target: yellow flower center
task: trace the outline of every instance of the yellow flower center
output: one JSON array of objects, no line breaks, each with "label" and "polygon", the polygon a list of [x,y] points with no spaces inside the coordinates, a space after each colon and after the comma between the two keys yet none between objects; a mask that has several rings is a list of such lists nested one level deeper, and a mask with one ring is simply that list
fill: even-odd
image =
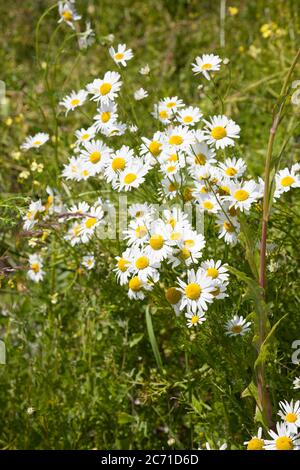
[{"label": "yellow flower center", "polygon": [[121,157],[118,157],[113,159],[111,164],[113,171],[123,170],[125,167],[125,159]]},{"label": "yellow flower center", "polygon": [[178,158],[176,154],[173,154],[169,156],[168,161],[171,162],[177,162],[178,160]]},{"label": "yellow flower center", "polygon": [[210,277],[214,279],[218,277],[219,276],[219,272],[218,269],[217,269],[213,267],[209,268],[208,268],[206,272],[207,273],[207,277]]},{"label": "yellow flower center", "polygon": [[181,145],[183,142],[183,138],[181,136],[177,135],[172,135],[169,139],[169,144],[172,145]]},{"label": "yellow flower center", "polygon": [[237,172],[238,171],[234,168],[232,167],[228,167],[230,168],[227,168],[225,172],[227,176],[235,176]]},{"label": "yellow flower center", "polygon": [[228,211],[231,217],[235,217],[237,214],[237,210],[233,207],[231,207]]},{"label": "yellow flower center", "polygon": [[294,182],[295,181],[293,177],[289,176],[287,176],[283,178],[282,177],[281,184],[283,187],[287,187],[291,186]]},{"label": "yellow flower center", "polygon": [[124,58],[124,54],[122,53],[116,53],[114,57],[116,60],[122,60]]},{"label": "yellow flower center", "polygon": [[149,260],[146,256],[142,256],[138,258],[137,259],[135,263],[137,269],[142,270],[148,267],[149,265]]},{"label": "yellow flower center", "polygon": [[129,261],[124,258],[120,258],[118,261],[117,266],[120,271],[125,272],[127,271],[129,263]]},{"label": "yellow flower center", "polygon": [[136,276],[129,281],[129,289],[130,289],[136,292],[137,291],[139,291],[142,287],[142,283],[138,277]]},{"label": "yellow flower center", "polygon": [[166,169],[168,173],[172,173],[176,170],[176,166],[174,165],[169,165]]},{"label": "yellow flower center", "polygon": [[109,83],[103,83],[100,87],[99,92],[100,90],[100,94],[104,96],[108,94],[111,90],[112,89],[112,85]]},{"label": "yellow flower center", "polygon": [[210,63],[204,63],[201,67],[202,70],[208,70],[212,68],[212,64]]},{"label": "yellow flower center", "polygon": [[152,155],[156,157],[161,153],[161,148],[162,144],[160,142],[156,141],[152,141],[149,145],[149,150]]},{"label": "yellow flower center", "polygon": [[137,238],[142,238],[147,234],[147,230],[146,226],[142,225],[140,226],[138,226],[135,231]]},{"label": "yellow flower center", "polygon": [[191,283],[187,285],[185,289],[185,293],[188,298],[192,300],[196,300],[200,297],[201,293],[201,288],[198,284],[194,283]]},{"label": "yellow flower center", "polygon": [[73,229],[73,232],[74,236],[78,236],[81,233],[82,229],[81,225],[80,224],[76,224]]},{"label": "yellow flower center", "polygon": [[248,442],[247,446],[247,450],[253,451],[258,450],[263,450],[264,442],[262,439],[257,438],[253,438]]},{"label": "yellow flower center", "polygon": [[101,153],[98,151],[94,151],[90,154],[89,158],[91,162],[91,163],[95,164],[99,162],[101,159]]},{"label": "yellow flower center", "polygon": [[133,173],[129,173],[125,175],[124,179],[124,183],[126,184],[130,184],[134,182],[136,180],[137,176],[137,175]]},{"label": "yellow flower center", "polygon": [[228,186],[222,185],[219,189],[219,193],[221,194],[225,194],[229,195],[230,193],[230,188]]},{"label": "yellow flower center", "polygon": [[105,112],[103,112],[101,116],[101,120],[103,123],[107,123],[110,119],[111,115],[111,113],[107,111]]},{"label": "yellow flower center", "polygon": [[167,103],[166,107],[169,108],[175,107],[176,106],[176,102],[170,102],[168,103]]},{"label": "yellow flower center", "polygon": [[208,210],[212,210],[214,206],[214,204],[210,201],[204,201],[203,204],[203,208]]},{"label": "yellow flower center", "polygon": [[168,302],[172,305],[173,305],[177,304],[180,300],[182,296],[181,292],[177,289],[174,287],[169,287],[165,293],[165,296]]},{"label": "yellow flower center", "polygon": [[234,195],[234,199],[238,200],[236,201],[242,201],[240,202],[247,200],[249,198],[249,194],[246,190],[240,189],[236,191],[235,191]]},{"label": "yellow flower center", "polygon": [[176,223],[176,219],[172,217],[166,222],[170,225],[171,225],[171,226],[174,230]]},{"label": "yellow flower center", "polygon": [[190,258],[191,254],[189,250],[187,250],[189,249],[185,247],[181,250],[180,255],[184,260],[185,260],[189,258]]},{"label": "yellow flower center", "polygon": [[164,239],[161,235],[155,234],[156,235],[152,235],[149,241],[149,243],[152,249],[155,250],[159,250],[163,247],[164,243]]},{"label": "yellow flower center", "polygon": [[90,136],[90,134],[86,133],[82,135],[81,139],[84,140],[88,139]]},{"label": "yellow flower center", "polygon": [[183,119],[184,122],[187,123],[191,123],[193,121],[193,117],[191,116],[185,116]]},{"label": "yellow flower center", "polygon": [[84,169],[82,173],[84,177],[85,176],[88,176],[89,175],[89,171],[86,169]]},{"label": "yellow flower center", "polygon": [[67,10],[62,13],[63,18],[67,21],[71,21],[73,19],[73,15],[71,11],[69,10]]},{"label": "yellow flower center", "polygon": [[238,334],[242,331],[242,326],[240,325],[234,325],[231,329],[232,332]]},{"label": "yellow flower center", "polygon": [[38,263],[32,263],[31,266],[31,270],[32,270],[36,273],[38,273],[40,271],[40,267]]},{"label": "yellow flower center", "polygon": [[200,165],[205,165],[206,161],[206,156],[202,153],[198,154],[197,154],[194,161],[195,161],[195,164]]},{"label": "yellow flower center", "polygon": [[189,187],[185,188],[184,193],[184,200],[185,202],[193,200],[192,188],[187,188]]},{"label": "yellow flower center", "polygon": [[171,182],[168,188],[168,191],[171,192],[177,191],[176,190],[176,186],[172,183]]},{"label": "yellow flower center", "polygon": [[289,423],[295,423],[297,420],[297,415],[294,413],[289,413],[285,416],[285,420]]},{"label": "yellow flower center", "polygon": [[41,141],[37,140],[32,143],[36,146],[41,145]]},{"label": "yellow flower center", "polygon": [[88,220],[86,220],[85,224],[86,228],[90,229],[91,228],[97,223],[97,218],[93,217],[89,218]]},{"label": "yellow flower center", "polygon": [[159,117],[162,119],[166,119],[168,118],[168,114],[166,110],[163,110],[159,112]]},{"label": "yellow flower center", "polygon": [[217,296],[220,294],[220,288],[219,287],[215,287],[217,288],[211,292],[212,295],[216,297]]},{"label": "yellow flower center", "polygon": [[170,237],[172,241],[176,241],[180,240],[182,235],[181,232],[173,232]]},{"label": "yellow flower center", "polygon": [[293,442],[291,438],[286,436],[282,436],[277,438],[275,443],[277,451],[278,450],[293,450],[294,446]]},{"label": "yellow flower center", "polygon": [[193,315],[191,318],[191,322],[193,325],[198,323],[199,319],[197,315]]},{"label": "yellow flower center", "polygon": [[225,128],[221,126],[215,126],[211,131],[211,135],[215,140],[219,140],[222,139],[227,136],[227,132]]},{"label": "yellow flower center", "polygon": [[71,100],[71,104],[72,106],[76,106],[80,104],[80,100],[75,98]]},{"label": "yellow flower center", "polygon": [[184,243],[185,247],[189,248],[193,248],[195,245],[195,241],[192,239],[188,239],[184,241]]},{"label": "yellow flower center", "polygon": [[232,231],[233,233],[234,229],[233,225],[228,222],[224,222],[223,226],[226,231],[231,233]]}]

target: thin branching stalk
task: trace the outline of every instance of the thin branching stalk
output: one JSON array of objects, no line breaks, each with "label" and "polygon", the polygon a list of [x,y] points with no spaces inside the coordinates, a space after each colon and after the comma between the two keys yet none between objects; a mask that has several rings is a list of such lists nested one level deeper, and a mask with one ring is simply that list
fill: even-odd
[{"label": "thin branching stalk", "polygon": [[[271,168],[274,142],[278,128],[282,120],[289,88],[289,81],[300,56],[300,49],[299,49],[289,69],[284,81],[278,101],[278,108],[274,115],[271,127],[269,133],[269,138],[265,166],[265,181],[263,201],[263,208],[260,253],[259,284],[262,290],[262,294],[265,299],[266,279],[266,255],[267,231],[270,208],[270,204]],[[263,416],[267,424],[272,427],[272,408],[268,392],[266,388],[264,364],[257,369],[257,378],[258,394]],[[267,311],[264,315],[260,314],[259,321],[258,355],[260,352],[267,333]]]}]

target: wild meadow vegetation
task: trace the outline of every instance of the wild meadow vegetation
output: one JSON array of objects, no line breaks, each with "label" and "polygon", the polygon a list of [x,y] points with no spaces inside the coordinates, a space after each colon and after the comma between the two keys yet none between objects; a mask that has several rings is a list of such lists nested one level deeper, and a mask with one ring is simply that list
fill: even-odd
[{"label": "wild meadow vegetation", "polygon": [[213,1],[195,0],[87,0],[61,2],[24,0],[0,4],[2,43],[0,54],[1,86],[0,221],[0,337],[6,348],[6,364],[0,364],[1,449],[200,449],[296,450],[300,449],[300,374],[299,245],[300,215],[300,93],[300,9],[298,0]]}]

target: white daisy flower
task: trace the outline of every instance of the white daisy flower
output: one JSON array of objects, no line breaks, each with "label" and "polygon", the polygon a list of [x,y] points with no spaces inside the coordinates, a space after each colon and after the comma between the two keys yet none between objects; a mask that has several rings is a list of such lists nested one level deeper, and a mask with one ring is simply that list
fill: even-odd
[{"label": "white daisy flower", "polygon": [[234,207],[235,209],[239,209],[243,212],[249,212],[251,205],[259,199],[261,195],[258,189],[257,183],[253,180],[249,180],[251,181],[247,181],[239,183],[229,183],[230,195],[223,197],[224,201],[229,201],[230,207]]},{"label": "white daisy flower", "polygon": [[279,417],[280,416],[287,426],[288,430],[292,433],[296,434],[298,429],[300,426],[300,402],[298,399],[294,404],[293,399],[289,404],[286,400],[284,401],[280,401],[279,404],[280,410],[278,413]]},{"label": "white daisy flower", "polygon": [[81,16],[77,13],[74,5],[72,3],[74,2],[68,1],[59,1],[58,6],[60,18],[58,22],[59,23],[64,22],[69,25],[72,29],[75,29],[74,22],[80,20]]},{"label": "white daisy flower", "polygon": [[105,136],[109,138],[122,135],[126,132],[127,128],[127,125],[124,123],[118,122],[117,121],[110,123],[107,127],[103,127],[101,130],[101,133]]},{"label": "white daisy flower", "polygon": [[47,201],[45,205],[45,208],[50,214],[59,213],[63,212],[64,208],[64,206],[61,199],[61,196],[54,190],[51,187],[47,186],[46,189],[46,193],[48,194]]},{"label": "white daisy flower", "polygon": [[216,280],[215,283],[215,287],[213,291],[212,292],[214,299],[219,300],[223,299],[229,296],[228,295],[226,292],[227,290],[228,283],[221,283],[221,282]]},{"label": "white daisy flower", "polygon": [[165,125],[170,123],[171,121],[175,116],[171,109],[167,108],[161,108],[160,105],[155,104],[154,107],[154,111],[151,113],[154,118],[157,119]]},{"label": "white daisy flower", "polygon": [[45,274],[45,273],[42,268],[43,268],[43,264],[42,257],[37,254],[33,254],[29,256],[29,268],[30,268],[27,273],[27,275],[32,281],[36,282],[40,282],[43,278]]},{"label": "white daisy flower", "polygon": [[189,147],[187,150],[187,162],[189,166],[189,171],[193,174],[194,170],[199,166],[203,166],[207,164],[212,164],[216,162],[215,155],[215,151],[211,148],[205,143],[201,143],[197,142]]},{"label": "white daisy flower", "polygon": [[209,145],[215,145],[217,149],[223,149],[228,146],[234,146],[234,139],[239,138],[240,127],[232,120],[223,115],[218,115],[210,118],[210,121],[203,120],[206,124],[204,131],[205,137]]},{"label": "white daisy flower", "polygon": [[227,282],[229,277],[228,270],[225,264],[223,266],[221,260],[215,261],[212,259],[205,261],[201,263],[200,267],[202,268],[205,273],[206,276],[214,280],[220,281],[221,283],[226,282]]},{"label": "white daisy flower", "polygon": [[149,157],[150,161],[152,160],[156,161],[156,160],[161,154],[163,150],[163,134],[159,131],[157,131],[153,136],[151,140],[145,137],[142,137],[141,139],[143,143],[140,148],[141,154],[141,155]]},{"label": "white daisy flower", "polygon": [[177,115],[176,117],[180,124],[187,126],[193,126],[198,122],[201,120],[202,114],[199,108],[190,106],[189,107],[182,109],[181,109],[177,111]]},{"label": "white daisy flower", "polygon": [[39,214],[45,211],[45,208],[40,200],[37,201],[32,201],[29,206],[28,210],[23,218],[24,222],[23,226],[25,230],[29,230],[33,228],[36,224],[38,222]]},{"label": "white daisy flower", "polygon": [[115,72],[107,71],[102,79],[96,79],[92,82],[87,85],[87,91],[93,95],[91,99],[98,102],[102,104],[107,104],[111,101],[115,100],[122,85],[122,83],[120,80],[121,77],[119,73]]},{"label": "white daisy flower", "polygon": [[81,128],[80,130],[75,131],[76,143],[76,147],[79,147],[80,144],[87,142],[91,140],[95,137],[96,131],[94,127],[92,126],[86,129],[85,128]]},{"label": "white daisy flower", "polygon": [[38,148],[48,141],[49,139],[49,134],[40,132],[41,133],[38,133],[33,136],[28,136],[20,147],[21,149],[26,151],[32,148]]},{"label": "white daisy flower", "polygon": [[147,96],[148,98],[148,91],[144,90],[146,89],[140,88],[138,89],[134,92],[134,98],[137,102],[138,101],[145,99]]},{"label": "white daisy flower", "polygon": [[132,49],[127,49],[126,51],[126,44],[120,44],[117,46],[117,50],[116,50],[112,47],[109,48],[109,53],[112,58],[115,62],[116,64],[120,64],[125,67],[127,66],[127,61],[134,57],[133,56]]},{"label": "white daisy flower", "polygon": [[222,213],[224,212],[220,212],[218,215],[217,224],[219,228],[219,234],[218,239],[224,238],[225,243],[229,244],[230,245],[235,246],[238,240],[238,235],[240,231],[240,225],[236,217],[233,217],[229,215],[229,221],[228,218]]},{"label": "white daisy flower", "polygon": [[180,208],[175,206],[171,209],[167,209],[163,210],[163,217],[162,217],[166,224],[170,225],[171,228],[176,231],[181,230],[187,230],[191,228],[190,224],[188,220],[188,215],[184,212]]},{"label": "white daisy flower", "polygon": [[290,171],[288,168],[279,171],[275,176],[275,180],[276,186],[274,194],[274,199],[279,198],[283,193],[289,191],[291,187],[292,188],[299,188],[300,186],[300,175],[296,173],[295,169],[292,167]]},{"label": "white daisy flower", "polygon": [[[221,210],[220,203],[216,197],[212,194],[205,194],[205,192],[203,193],[199,193],[199,197],[197,198],[197,202],[201,208],[203,210],[208,213],[216,214]],[[195,194],[197,193],[192,193]]]},{"label": "white daisy flower", "polygon": [[171,127],[167,129],[165,136],[165,142],[167,145],[175,150],[183,150],[187,149],[190,145],[194,143],[195,141],[193,133],[184,126],[174,126],[176,127]]},{"label": "white daisy flower", "polygon": [[264,440],[262,437],[262,429],[260,426],[257,433],[258,434],[254,436],[248,441],[244,442],[244,446],[245,444],[247,446],[247,450],[252,451],[264,450]]},{"label": "white daisy flower", "polygon": [[300,377],[296,377],[293,382],[293,388],[296,389],[300,389]]},{"label": "white daisy flower", "polygon": [[206,311],[209,303],[213,302],[213,296],[211,292],[214,290],[214,286],[210,278],[204,276],[202,270],[198,269],[195,273],[194,269],[187,272],[187,283],[178,278],[178,283],[183,294],[180,308],[181,310],[187,307],[194,313],[201,311]]},{"label": "white daisy flower", "polygon": [[176,96],[172,97],[167,97],[160,101],[159,102],[158,104],[160,109],[164,109],[165,108],[170,110],[175,113],[178,109],[183,107],[184,105],[183,101]]},{"label": "white daisy flower", "polygon": [[102,222],[103,216],[104,218],[104,213],[102,208],[101,205],[90,207],[89,216],[85,218],[82,222],[82,224],[81,239],[83,243],[87,243],[90,239],[94,233],[96,229]]},{"label": "white daisy flower", "polygon": [[205,245],[205,240],[203,235],[189,229],[180,230],[180,227],[175,227],[170,236],[171,242],[174,246],[178,246],[178,250],[175,250],[173,256],[170,256],[169,260],[173,268],[178,266],[180,263],[184,262],[186,266],[188,266],[193,263],[193,264],[197,264],[199,259],[202,257],[202,252]]},{"label": "white daisy flower", "polygon": [[[84,201],[77,203],[69,208],[68,213],[68,217],[69,219],[83,216],[88,214],[90,209],[90,208],[89,204]],[[73,213],[74,215],[74,216],[72,215]]]},{"label": "white daisy flower", "polygon": [[81,33],[78,39],[79,48],[82,49],[86,49],[90,46],[95,42],[95,33],[91,26],[91,22],[90,21],[86,21],[86,30]]},{"label": "white daisy flower", "polygon": [[128,287],[129,287],[128,294],[129,299],[142,300],[145,298],[145,291],[149,291],[153,288],[149,283],[148,281],[144,281],[139,278],[141,277],[135,276],[129,280]]},{"label": "white daisy flower", "polygon": [[151,204],[145,203],[139,204],[141,203],[137,203],[129,206],[128,212],[130,216],[131,217],[137,219],[142,219],[147,216],[151,216],[153,212],[153,208]]},{"label": "white daisy flower", "polygon": [[105,166],[111,152],[110,148],[100,140],[93,140],[87,142],[83,144],[83,148],[80,152],[80,157],[82,161],[87,163],[93,167],[95,174],[101,172]]},{"label": "white daisy flower", "polygon": [[219,70],[222,60],[218,55],[210,54],[204,54],[201,56],[197,56],[195,59],[195,63],[192,64],[192,70],[194,73],[196,75],[201,73],[208,80],[210,80],[210,72],[214,72]]},{"label": "white daisy flower", "polygon": [[125,240],[126,238],[128,246],[139,247],[144,246],[147,240],[149,240],[150,235],[149,234],[150,220],[148,216],[146,216],[130,221],[128,228],[123,232]]},{"label": "white daisy flower", "polygon": [[110,154],[106,162],[105,173],[108,182],[114,181],[118,178],[118,173],[124,170],[130,164],[134,161],[134,151],[127,146],[123,145],[120,149],[115,152]]},{"label": "white daisy flower", "polygon": [[81,242],[81,236],[83,229],[83,225],[79,222],[74,222],[64,237],[64,239],[70,242],[71,246],[75,246],[77,244]]},{"label": "white daisy flower", "polygon": [[250,329],[251,322],[247,322],[242,316],[234,315],[233,318],[226,322],[225,327],[226,332],[225,334],[231,337],[234,336],[242,336],[251,330]]},{"label": "white daisy flower", "polygon": [[187,320],[187,324],[188,328],[191,328],[200,324],[204,323],[206,320],[206,318],[204,312],[202,312],[194,313],[190,311],[189,311],[185,313],[185,316]]},{"label": "white daisy flower", "polygon": [[149,236],[149,240],[147,240],[145,247],[145,252],[150,259],[156,262],[160,262],[169,257],[172,252],[172,248],[169,241],[170,231],[166,225],[161,219],[158,219],[150,224]]},{"label": "white daisy flower", "polygon": [[177,175],[171,177],[169,176],[161,181],[161,189],[159,189],[158,193],[163,197],[165,197],[170,200],[174,199],[179,193],[177,192],[180,188],[181,184],[180,181],[180,177],[181,176]]},{"label": "white daisy flower", "polygon": [[87,91],[83,90],[79,90],[78,92],[74,91],[72,91],[70,95],[68,95],[59,102],[59,105],[65,107],[66,109],[66,116],[70,110],[73,111],[74,109],[83,105],[88,95]]},{"label": "white daisy flower", "polygon": [[87,255],[83,257],[82,264],[85,267],[89,270],[93,269],[95,265],[95,257],[92,255]]},{"label": "white daisy flower", "polygon": [[146,65],[140,68],[139,73],[142,75],[148,75],[150,72],[150,68],[148,64],[146,64]]},{"label": "white daisy flower", "polygon": [[130,272],[134,275],[138,276],[142,281],[146,281],[150,279],[155,282],[157,282],[159,278],[159,274],[158,270],[160,266],[160,263],[151,259],[149,255],[146,254],[146,252],[138,249],[134,249],[132,253],[133,258],[129,268]]},{"label": "white daisy flower", "polygon": [[129,268],[132,262],[132,252],[130,249],[126,249],[122,254],[121,256],[117,256],[116,259],[117,263],[115,268],[113,270],[116,274],[117,279],[121,285],[127,284],[128,280],[131,275],[131,272]]},{"label": "white daisy flower", "polygon": [[119,191],[130,191],[131,189],[139,187],[145,180],[145,177],[149,170],[149,166],[138,160],[135,159],[131,161],[130,165],[118,174],[118,179],[113,182],[113,188]]},{"label": "white daisy flower", "polygon": [[235,158],[227,158],[224,163],[220,162],[218,164],[219,169],[220,167],[221,172],[221,176],[222,176],[226,179],[236,179],[241,177],[245,172],[247,168],[245,162],[240,157],[239,159]]},{"label": "white daisy flower", "polygon": [[269,430],[269,434],[272,439],[266,440],[265,439],[265,443],[264,450],[283,450],[287,451],[294,450],[300,450],[300,434],[296,435],[292,433],[286,423],[276,423],[276,432],[272,430]]},{"label": "white daisy flower", "polygon": [[94,121],[93,128],[98,132],[106,129],[116,122],[118,117],[117,109],[117,105],[115,103],[111,102],[109,103],[101,105],[97,110],[97,114],[93,117]]}]

